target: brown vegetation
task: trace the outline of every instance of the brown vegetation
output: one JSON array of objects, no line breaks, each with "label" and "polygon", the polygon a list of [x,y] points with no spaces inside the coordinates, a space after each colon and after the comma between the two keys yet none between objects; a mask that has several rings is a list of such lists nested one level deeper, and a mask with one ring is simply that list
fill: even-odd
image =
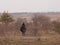
[{"label": "brown vegetation", "polygon": [[[15,21],[15,20],[13,20],[13,17],[10,17],[10,16],[6,16],[7,15],[7,13],[6,14],[5,13],[1,16],[0,21],[1,23],[0,23],[0,45],[60,45],[60,22],[56,20],[53,21],[51,21],[51,18],[46,15],[44,16],[44,15],[37,15],[36,13],[33,17],[32,20],[31,20],[32,22],[29,22],[29,23],[27,22],[26,18],[23,19],[22,18],[19,18]],[[20,28],[22,25],[23,21],[25,24],[27,29],[26,29],[26,33],[25,36],[22,36],[22,32],[20,31]],[[10,17],[9,19],[8,17]],[[9,15],[9,14],[8,15]],[[5,16],[4,15],[5,15]],[[3,17],[3,18],[2,18]],[[7,25],[8,24],[8,25]]]}]

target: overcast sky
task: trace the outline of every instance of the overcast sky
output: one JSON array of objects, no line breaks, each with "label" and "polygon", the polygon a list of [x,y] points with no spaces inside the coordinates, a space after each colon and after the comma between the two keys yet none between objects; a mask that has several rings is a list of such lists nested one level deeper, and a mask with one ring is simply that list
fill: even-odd
[{"label": "overcast sky", "polygon": [[60,0],[0,0],[0,12],[4,12],[2,11],[6,10],[4,11],[8,10],[10,12],[57,12],[55,11],[60,12]]}]

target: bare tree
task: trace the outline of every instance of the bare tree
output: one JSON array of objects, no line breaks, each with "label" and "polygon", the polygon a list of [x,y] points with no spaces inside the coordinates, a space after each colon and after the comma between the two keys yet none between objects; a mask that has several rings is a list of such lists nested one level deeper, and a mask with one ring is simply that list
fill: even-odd
[{"label": "bare tree", "polygon": [[58,21],[52,21],[53,26],[55,27],[52,29],[60,34],[60,22]]},{"label": "bare tree", "polygon": [[38,22],[37,24],[38,20],[37,22],[37,16],[35,15],[33,19],[32,18],[33,22],[34,27],[33,25],[34,30],[33,32],[35,37],[37,34],[38,30],[37,26],[38,28]]},{"label": "bare tree", "polygon": [[[49,28],[50,30],[51,26],[50,18],[46,16],[40,15],[34,15],[33,21],[34,27],[34,35],[36,36],[38,32],[38,30],[46,30],[47,32]],[[40,28],[41,29],[39,29],[39,28]]]}]

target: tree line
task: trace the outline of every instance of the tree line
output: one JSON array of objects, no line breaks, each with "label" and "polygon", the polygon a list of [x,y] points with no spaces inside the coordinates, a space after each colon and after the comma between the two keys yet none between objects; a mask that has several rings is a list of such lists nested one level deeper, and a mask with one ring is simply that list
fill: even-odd
[{"label": "tree line", "polygon": [[[8,12],[6,13],[6,12],[3,12],[2,15],[0,16],[0,22],[2,23],[0,24],[0,32],[2,32],[5,36],[7,36],[7,33],[5,33],[9,31],[10,32],[10,31],[13,32],[13,30],[16,31],[16,33],[20,32],[19,33],[21,32],[22,33],[22,35],[25,35],[26,34],[26,32],[29,33],[29,30],[31,34],[33,34],[34,36],[37,36],[39,32],[40,33],[41,31],[45,31],[46,33],[49,33],[49,31],[54,31],[60,34],[60,22],[59,21],[51,21],[50,18],[48,16],[44,16],[44,15],[38,15],[36,14],[34,15],[34,17],[32,18],[32,21],[33,21],[32,23],[27,23],[25,19],[25,22],[23,22],[23,19],[19,18],[17,20],[16,22],[14,22],[15,20],[13,18]],[[13,21],[14,23],[12,23]],[[19,31],[21,31],[19,32]],[[10,26],[10,27],[9,27]],[[16,34],[15,35],[16,35]]]}]

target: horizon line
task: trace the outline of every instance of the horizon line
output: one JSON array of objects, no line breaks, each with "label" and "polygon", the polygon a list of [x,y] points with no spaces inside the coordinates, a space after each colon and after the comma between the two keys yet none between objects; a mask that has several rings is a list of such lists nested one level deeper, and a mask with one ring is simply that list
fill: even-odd
[{"label": "horizon line", "polygon": [[[5,12],[11,13],[60,13],[60,11],[56,12],[58,11],[54,12],[56,11],[48,12],[50,11],[46,12],[23,12],[25,11],[21,12],[16,11],[18,12],[11,12],[7,11]],[[3,13],[5,11],[1,12],[0,13]]]}]

